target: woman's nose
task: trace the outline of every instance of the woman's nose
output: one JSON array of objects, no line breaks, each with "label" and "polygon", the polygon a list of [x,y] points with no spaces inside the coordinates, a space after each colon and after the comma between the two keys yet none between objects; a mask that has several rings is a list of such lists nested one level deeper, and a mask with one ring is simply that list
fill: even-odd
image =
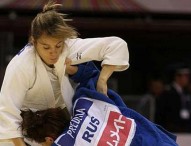
[{"label": "woman's nose", "polygon": [[52,53],[57,53],[57,51],[56,47],[51,47],[50,52],[50,53],[54,54]]}]

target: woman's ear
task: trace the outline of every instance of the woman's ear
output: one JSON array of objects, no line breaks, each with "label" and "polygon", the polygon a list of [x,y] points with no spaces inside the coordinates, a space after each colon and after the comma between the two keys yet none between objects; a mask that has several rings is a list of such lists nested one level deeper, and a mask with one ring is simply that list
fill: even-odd
[{"label": "woman's ear", "polygon": [[45,139],[46,143],[50,145],[54,142],[53,138],[49,137],[45,137]]},{"label": "woman's ear", "polygon": [[30,43],[32,43],[32,45],[35,45],[35,41],[33,36],[31,36],[30,39]]}]

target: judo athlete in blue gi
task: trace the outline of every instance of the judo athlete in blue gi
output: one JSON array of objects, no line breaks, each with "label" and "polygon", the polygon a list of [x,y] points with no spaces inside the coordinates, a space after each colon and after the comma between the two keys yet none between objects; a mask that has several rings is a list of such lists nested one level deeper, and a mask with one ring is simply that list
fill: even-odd
[{"label": "judo athlete in blue gi", "polygon": [[[108,96],[105,95],[96,91],[96,83],[99,75],[99,71],[91,61],[87,63],[78,66],[78,70],[76,74],[70,77],[71,79],[79,84],[76,89],[76,92],[73,98],[73,115],[70,121],[69,126],[64,122],[65,126],[62,130],[62,134],[56,136],[52,136],[52,142],[49,138],[49,144],[53,146],[119,146],[177,146],[176,140],[176,136],[167,131],[158,125],[153,123],[135,111],[127,107],[118,94],[111,90],[108,90]],[[29,128],[25,127],[21,125],[22,129],[29,138],[35,140],[35,137],[30,137]],[[47,143],[48,137],[51,137],[50,133],[49,135],[44,136],[44,144]],[[25,123],[25,117],[23,116],[23,123]],[[39,129],[43,129],[43,126],[39,126]]]}]

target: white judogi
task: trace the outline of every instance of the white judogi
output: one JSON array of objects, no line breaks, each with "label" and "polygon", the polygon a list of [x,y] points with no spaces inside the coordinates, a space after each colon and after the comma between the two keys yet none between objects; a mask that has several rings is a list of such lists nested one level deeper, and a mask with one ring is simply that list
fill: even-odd
[{"label": "white judogi", "polygon": [[[0,139],[7,139],[19,137],[23,137],[18,127],[21,120],[20,113],[20,109],[25,108],[37,109],[40,110],[52,107],[55,107],[55,99],[53,89],[46,69],[42,61],[39,56],[36,52],[33,46],[27,45],[24,49],[19,52],[11,61],[7,67],[0,95]],[[72,99],[74,92],[74,90],[70,82],[68,77],[65,73],[65,62],[66,56],[72,60],[72,64],[77,64],[93,60],[102,61],[102,64],[117,65],[116,71],[121,71],[127,69],[129,65],[129,54],[126,42],[121,39],[117,37],[104,37],[106,38],[76,39],[70,39],[66,41],[66,45],[58,61],[55,65],[55,69],[57,73],[60,84],[62,96],[67,107],[70,112],[72,108]]]}]

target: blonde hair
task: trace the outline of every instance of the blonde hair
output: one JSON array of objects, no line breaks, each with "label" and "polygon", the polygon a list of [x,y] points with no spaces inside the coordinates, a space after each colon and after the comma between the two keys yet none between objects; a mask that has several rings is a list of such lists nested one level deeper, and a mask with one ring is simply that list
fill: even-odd
[{"label": "blonde hair", "polygon": [[66,20],[67,21],[70,19],[65,19],[65,14],[64,14],[57,12],[57,8],[61,8],[62,6],[61,4],[57,4],[53,1],[51,0],[43,7],[43,11],[38,14],[37,15],[33,20],[31,26],[31,38],[32,36],[34,40],[36,40],[43,34],[44,34],[57,38],[62,38],[65,40],[69,38],[73,38],[77,36],[77,33],[74,28],[66,24]]}]

